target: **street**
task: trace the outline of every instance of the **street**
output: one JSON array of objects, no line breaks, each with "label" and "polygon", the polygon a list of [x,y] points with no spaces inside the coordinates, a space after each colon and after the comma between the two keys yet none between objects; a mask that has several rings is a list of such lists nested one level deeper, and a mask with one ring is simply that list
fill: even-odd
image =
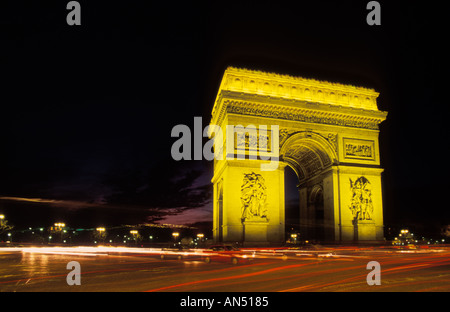
[{"label": "street", "polygon": [[[119,249],[88,247],[70,248],[1,248],[0,253],[0,292],[71,292],[76,291],[93,292],[270,292],[373,292],[450,291],[450,247],[436,247],[411,249],[347,247],[317,248],[313,250],[292,249],[288,250],[267,250],[261,249],[247,250],[249,257],[240,258],[237,264],[232,264],[227,258],[213,257],[208,261],[197,251],[186,251],[178,253],[166,253],[163,260],[161,250],[124,248]],[[66,267],[69,261],[77,261],[80,265],[81,274],[80,285],[68,286],[66,278],[70,271]],[[381,265],[380,277],[381,285],[368,285],[366,278],[371,271],[366,268],[369,261],[376,261]]]}]

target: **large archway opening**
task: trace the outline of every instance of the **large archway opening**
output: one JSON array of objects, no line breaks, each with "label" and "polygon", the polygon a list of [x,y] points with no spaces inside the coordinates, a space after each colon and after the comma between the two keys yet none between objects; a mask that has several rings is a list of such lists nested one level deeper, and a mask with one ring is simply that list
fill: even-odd
[{"label": "large archway opening", "polygon": [[[336,161],[336,155],[330,143],[322,136],[318,134],[309,132],[298,132],[290,136],[284,143],[280,151],[281,158],[287,165],[285,168],[285,209],[286,241],[302,241],[306,240],[316,242],[322,242],[333,239],[333,234],[330,230],[332,227],[329,222],[332,217],[333,207],[326,203],[324,197],[324,181],[330,174],[330,168]],[[297,238],[292,240],[292,234]]]}]

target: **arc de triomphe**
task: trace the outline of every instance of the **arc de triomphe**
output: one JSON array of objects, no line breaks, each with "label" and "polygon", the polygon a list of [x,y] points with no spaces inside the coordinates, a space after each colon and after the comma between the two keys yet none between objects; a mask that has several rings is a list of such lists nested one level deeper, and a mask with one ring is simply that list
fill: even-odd
[{"label": "arc de triomphe", "polygon": [[[223,159],[214,160],[214,207],[213,234],[216,242],[242,242],[249,245],[285,242],[285,200],[284,171],[286,166],[290,166],[298,177],[300,220],[300,233],[302,237],[327,241],[383,241],[383,214],[381,176],[378,136],[380,123],[386,119],[387,113],[379,110],[376,101],[379,94],[372,89],[251,70],[229,67],[225,72],[213,107],[211,125],[218,125],[225,131],[230,124],[236,130],[223,134]],[[265,171],[261,165],[270,162],[265,158],[253,155],[263,155],[272,155],[271,161],[276,160],[277,167]],[[267,126],[267,131],[259,131],[261,125]],[[236,128],[237,124],[244,128]]]}]

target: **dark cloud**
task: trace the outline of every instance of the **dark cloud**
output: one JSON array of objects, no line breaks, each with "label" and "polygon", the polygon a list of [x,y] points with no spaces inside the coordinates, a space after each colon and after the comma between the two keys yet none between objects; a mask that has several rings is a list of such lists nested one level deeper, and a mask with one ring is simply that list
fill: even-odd
[{"label": "dark cloud", "polygon": [[[191,169],[185,164],[167,161],[146,170],[141,168],[129,169],[107,174],[104,178],[101,187],[108,190],[100,200],[95,200],[87,197],[89,185],[83,190],[84,200],[77,200],[46,198],[33,198],[4,196],[0,197],[0,209],[8,215],[9,219],[17,224],[23,224],[41,226],[62,220],[71,226],[97,226],[101,224],[113,225],[157,222],[173,216],[196,210],[203,209],[211,203],[212,195],[212,187],[210,183],[205,184],[204,172],[195,168]],[[70,198],[79,197],[78,190],[69,188],[65,197]],[[188,217],[184,219],[182,223],[187,224],[196,222],[194,211],[192,220]]]},{"label": "dark cloud", "polygon": [[140,168],[136,168],[108,175],[105,179],[105,184],[111,189],[112,194],[106,198],[107,204],[118,205],[125,205],[138,206],[155,211],[155,215],[149,216],[151,221],[159,220],[167,215],[178,214],[191,209],[202,207],[211,202],[212,196],[212,186],[210,183],[204,184],[204,181],[198,181],[206,172],[188,161],[178,162],[167,159],[146,170]]}]

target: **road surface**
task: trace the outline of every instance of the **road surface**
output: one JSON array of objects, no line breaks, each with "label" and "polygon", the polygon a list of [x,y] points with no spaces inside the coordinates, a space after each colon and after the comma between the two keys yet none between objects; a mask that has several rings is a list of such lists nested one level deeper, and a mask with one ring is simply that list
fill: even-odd
[{"label": "road surface", "polygon": [[[142,249],[138,251],[124,249],[120,252],[112,252],[107,249],[65,248],[25,248],[21,249],[7,248],[0,249],[0,292],[71,292],[75,291],[92,292],[281,292],[407,292],[415,291],[434,292],[450,292],[450,248],[441,246],[431,248],[406,249],[349,247],[319,248],[312,250],[250,250],[248,259],[241,258],[237,264],[232,264],[225,258],[213,257],[211,262],[207,263],[195,253],[185,253],[181,260],[174,254],[161,259],[161,252]],[[69,261],[77,261],[80,265],[80,285],[69,286],[66,279],[71,270],[66,269]],[[372,272],[366,265],[371,261],[377,261],[380,265],[380,285],[368,286],[367,275]]]}]

